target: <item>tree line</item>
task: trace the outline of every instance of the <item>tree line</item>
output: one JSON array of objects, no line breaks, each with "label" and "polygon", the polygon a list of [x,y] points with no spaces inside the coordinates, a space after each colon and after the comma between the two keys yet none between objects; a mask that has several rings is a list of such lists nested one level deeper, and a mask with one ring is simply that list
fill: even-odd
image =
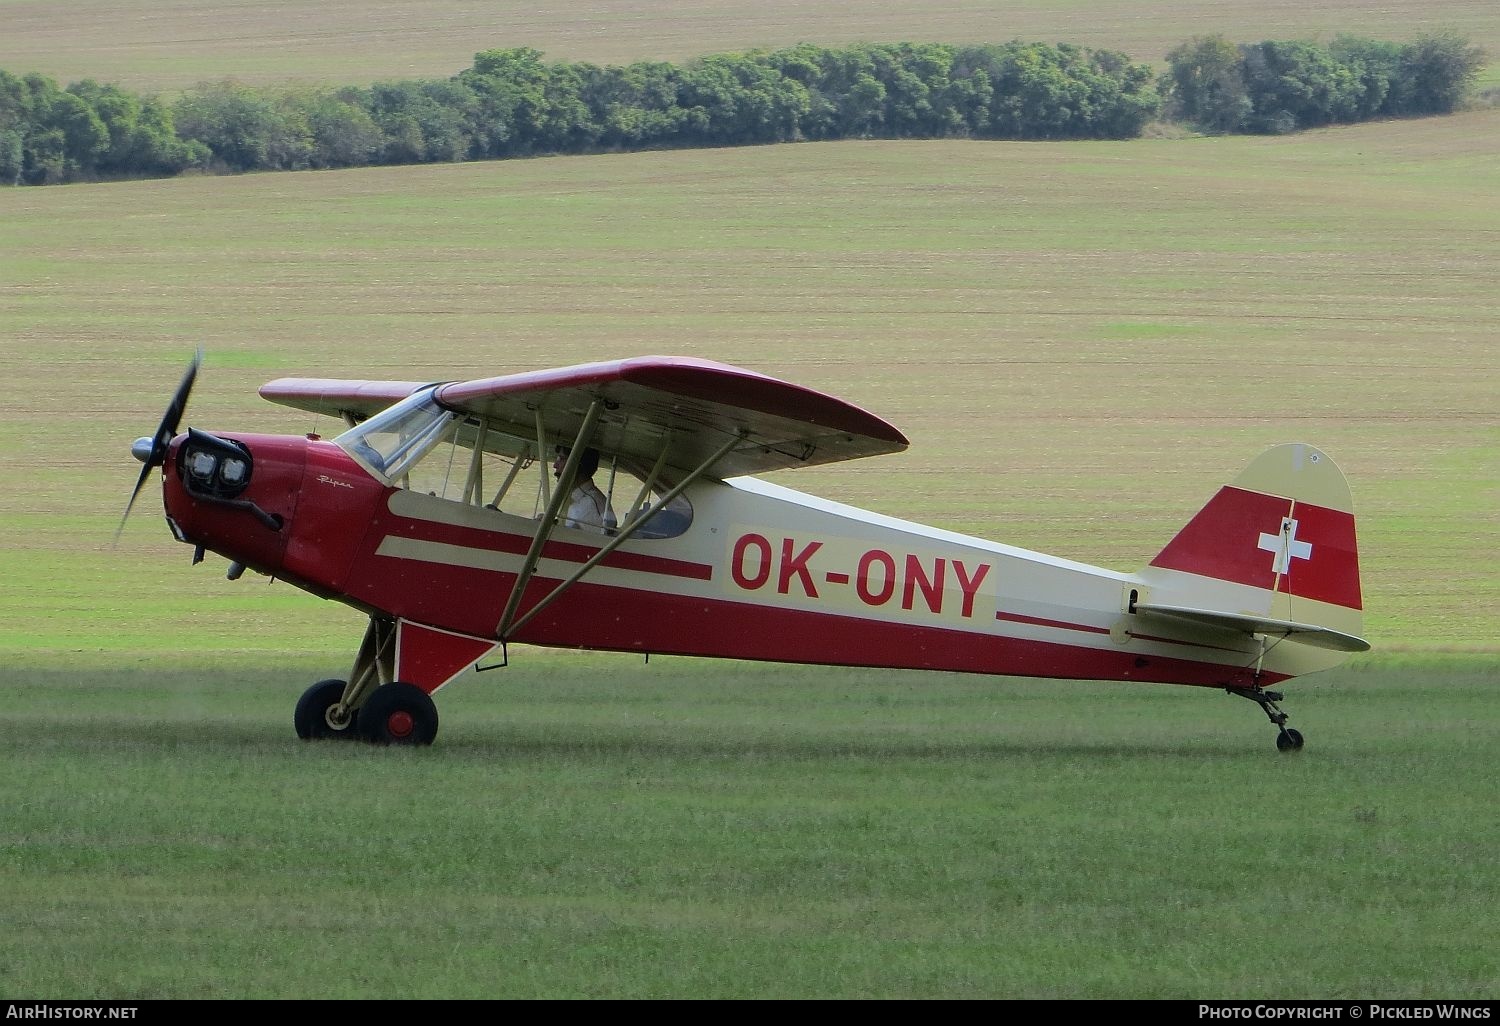
[{"label": "tree line", "polygon": [[1306,42],[1267,42],[1233,45],[1221,36],[1195,38],[1169,52],[1167,90],[1173,115],[1209,132],[1284,133],[1312,127],[1382,118],[1434,115],[1452,112],[1466,103],[1484,59],[1484,52],[1454,34],[1434,34],[1405,45],[1340,35],[1327,46]]},{"label": "tree line", "polygon": [[782,50],[710,55],[684,65],[642,61],[622,68],[548,61],[534,48],[494,49],[477,54],[472,65],[451,78],[381,82],[365,87],[255,87],[229,81],[199,85],[170,103],[88,80],[60,88],[44,75],[0,73],[0,183],[45,184],[110,177],[170,176],[192,169],[238,172],[460,161],[546,154],[861,138],[1128,139],[1164,113],[1212,132],[1280,132],[1336,122],[1452,111],[1464,103],[1483,61],[1483,52],[1450,34],[1399,44],[1341,37],[1330,44],[1268,42],[1236,45],[1219,36],[1194,39],[1168,54],[1169,73],[1159,81],[1150,67],[1113,51],[1015,41],[1002,45],[880,44],[832,48],[804,44]]}]

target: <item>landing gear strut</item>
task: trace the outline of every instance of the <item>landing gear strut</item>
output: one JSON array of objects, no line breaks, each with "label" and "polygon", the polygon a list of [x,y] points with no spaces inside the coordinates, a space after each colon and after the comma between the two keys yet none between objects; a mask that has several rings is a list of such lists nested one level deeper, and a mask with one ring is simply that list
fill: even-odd
[{"label": "landing gear strut", "polygon": [[1293,751],[1302,749],[1304,742],[1302,734],[1297,729],[1285,727],[1289,716],[1277,706],[1284,698],[1282,693],[1263,689],[1259,687],[1250,688],[1226,688],[1226,692],[1256,702],[1266,714],[1268,718],[1278,729],[1276,744],[1279,751]]}]

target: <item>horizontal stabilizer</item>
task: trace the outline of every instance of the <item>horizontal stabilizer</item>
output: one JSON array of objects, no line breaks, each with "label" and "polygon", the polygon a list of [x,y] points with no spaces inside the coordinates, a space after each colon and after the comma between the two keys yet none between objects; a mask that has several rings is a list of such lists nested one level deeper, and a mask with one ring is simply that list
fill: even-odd
[{"label": "horizontal stabilizer", "polygon": [[1372,646],[1364,639],[1323,626],[1245,614],[1236,614],[1213,610],[1176,606],[1137,603],[1132,609],[1136,614],[1148,616],[1160,616],[1244,633],[1277,636],[1319,648],[1343,652],[1365,652]]}]

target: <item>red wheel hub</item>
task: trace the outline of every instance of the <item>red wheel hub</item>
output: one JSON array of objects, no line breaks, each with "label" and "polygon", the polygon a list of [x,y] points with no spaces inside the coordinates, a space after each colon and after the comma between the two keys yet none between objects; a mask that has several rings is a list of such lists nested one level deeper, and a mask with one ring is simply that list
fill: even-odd
[{"label": "red wheel hub", "polygon": [[394,738],[407,738],[413,733],[415,724],[411,714],[403,710],[398,710],[390,714],[387,719],[387,731]]}]

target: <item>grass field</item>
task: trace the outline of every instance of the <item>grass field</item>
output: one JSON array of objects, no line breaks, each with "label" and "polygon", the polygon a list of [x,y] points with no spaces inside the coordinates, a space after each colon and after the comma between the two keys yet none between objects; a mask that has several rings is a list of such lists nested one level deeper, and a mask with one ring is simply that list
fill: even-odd
[{"label": "grass field", "polygon": [[[0,417],[0,447],[15,485],[0,496],[0,676],[7,705],[0,925],[0,994],[115,997],[748,996],[1493,996],[1497,990],[1495,815],[1496,373],[1496,112],[1279,139],[1157,140],[1125,145],[841,144],[10,191],[0,314],[12,400]],[[1124,568],[1146,560],[1209,493],[1266,443],[1300,437],[1327,447],[1351,475],[1358,504],[1372,655],[1293,688],[1289,707],[1310,748],[1279,759],[1260,713],[1214,692],[785,668],[537,653],[444,692],[438,746],[418,753],[298,744],[289,709],[306,682],[343,671],[361,628],[354,613],[263,582],[230,583],[166,538],[149,492],[117,549],[108,545],[134,471],[127,440],[149,429],[196,343],[209,351],[189,423],[293,431],[330,427],[260,402],[253,388],[278,374],[458,377],[651,351],[725,358],[832,390],[891,417],[915,442],[902,456],[784,477],[789,483],[884,510]]]},{"label": "grass field", "polygon": [[[0,692],[8,714],[0,754],[0,997],[1491,997],[1500,992],[1496,607],[1500,517],[1499,110],[1266,139],[1151,139],[1122,144],[854,143],[0,190],[0,468]],[[1211,492],[1268,444],[1302,439],[1329,450],[1352,479],[1373,653],[1287,688],[1306,751],[1279,758],[1260,712],[1214,691],[783,667],[513,650],[513,665],[445,689],[438,745],[423,752],[298,743],[291,706],[308,681],[343,672],[363,626],[352,612],[261,581],[230,582],[167,537],[149,489],[116,548],[110,542],[136,471],[128,442],[152,429],[194,346],[208,354],[186,423],[213,429],[334,430],[255,397],[273,376],[465,377],[653,352],[723,359],[827,389],[889,418],[914,440],[907,454],[778,478],[836,499],[1124,570],[1148,560]],[[150,82],[153,48],[73,38],[74,58],[114,53]],[[0,2],[0,68],[28,23],[30,5]],[[265,25],[219,35],[258,52]]]},{"label": "grass field", "polygon": [[793,0],[615,0],[469,3],[462,0],[434,0],[418,5],[398,0],[271,0],[259,3],[188,0],[0,0],[0,68],[17,73],[39,71],[65,82],[91,77],[149,91],[177,91],[202,81],[232,77],[246,82],[275,83],[292,80],[344,85],[394,78],[446,77],[469,65],[477,50],[530,45],[557,59],[619,65],[646,58],[680,62],[711,52],[777,47],[808,41],[827,45],[890,41],[1003,42],[1017,38],[1125,51],[1137,59],[1160,65],[1169,49],[1195,35],[1222,33],[1239,43],[1271,39],[1330,39],[1341,32],[1404,42],[1426,31],[1454,30],[1500,55],[1500,8],[1488,0],[1409,0],[1384,4],[1361,0],[1149,0],[952,0],[939,4],[900,3],[895,0],[836,0],[814,4]]},{"label": "grass field", "polygon": [[180,659],[169,666],[34,670],[8,689],[0,915],[0,995],[138,998],[844,997],[1493,998],[1500,987],[1497,846],[1492,783],[1500,769],[1492,673],[1469,664],[1386,661],[1333,672],[1298,690],[1296,710],[1310,749],[1279,759],[1256,710],[1214,692],[841,671],[795,675],[732,664],[578,657],[493,673],[446,696],[444,734],[433,749],[394,751],[341,743],[307,746],[289,738],[286,680],[319,672],[294,660],[249,666]]}]

